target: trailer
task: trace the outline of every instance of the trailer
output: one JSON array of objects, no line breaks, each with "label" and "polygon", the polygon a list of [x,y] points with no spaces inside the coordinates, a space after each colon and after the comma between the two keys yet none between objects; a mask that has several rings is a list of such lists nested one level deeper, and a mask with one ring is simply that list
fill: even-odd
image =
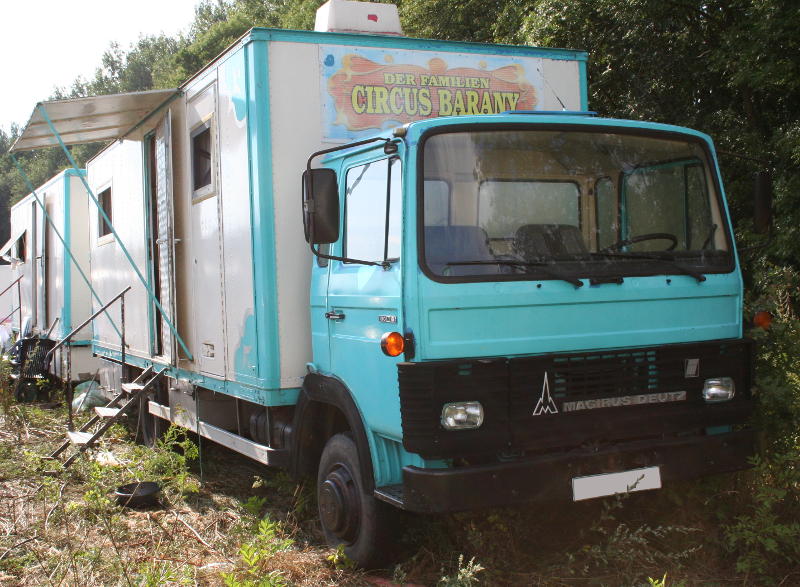
[{"label": "trailer", "polygon": [[316,478],[320,518],[326,538],[363,566],[377,565],[391,555],[395,509],[430,514],[544,499],[578,500],[661,487],[676,480],[742,469],[755,448],[750,427],[751,344],[742,334],[742,279],[712,140],[698,131],[662,124],[601,118],[588,111],[585,52],[402,38],[392,5],[335,1],[321,8],[316,32],[253,29],[178,89],[40,103],[13,149],[114,140],[87,165],[86,187],[96,211],[89,215],[91,282],[98,292],[91,349],[107,361],[106,379],[129,395],[125,409],[139,402],[141,435],[150,441],[171,421],[265,464]]},{"label": "trailer", "polygon": [[[0,250],[0,256],[10,263],[9,285],[19,280],[19,287],[11,287],[5,295],[14,298],[13,306],[8,310],[13,330],[20,334],[56,340],[63,338],[91,314],[90,284],[80,278],[81,263],[88,269],[89,255],[88,225],[89,199],[81,178],[85,176],[85,170],[65,169],[16,203],[10,210],[10,239]],[[90,379],[100,366],[100,361],[93,356],[90,346],[91,324],[73,335],[68,348],[71,354],[70,377],[76,380]],[[51,364],[51,374],[62,379],[67,377],[67,353],[65,349],[57,354]]]}]

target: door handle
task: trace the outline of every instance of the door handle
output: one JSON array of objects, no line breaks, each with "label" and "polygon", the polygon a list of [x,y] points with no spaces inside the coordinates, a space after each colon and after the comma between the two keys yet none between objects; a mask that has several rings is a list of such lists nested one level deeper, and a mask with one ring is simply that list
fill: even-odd
[{"label": "door handle", "polygon": [[333,311],[330,311],[325,313],[325,317],[330,320],[334,320],[339,321],[344,319],[346,314],[342,313]]}]

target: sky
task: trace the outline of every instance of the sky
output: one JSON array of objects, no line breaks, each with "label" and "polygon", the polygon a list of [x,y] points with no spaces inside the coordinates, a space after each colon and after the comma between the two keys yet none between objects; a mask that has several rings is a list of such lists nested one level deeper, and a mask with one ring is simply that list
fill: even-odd
[{"label": "sky", "polygon": [[100,64],[103,53],[114,40],[125,50],[141,36],[163,33],[171,36],[181,31],[186,32],[194,17],[194,8],[199,0],[0,0],[0,20],[4,24],[0,33],[0,107],[0,128],[8,132],[12,123],[24,126],[38,101],[46,100],[57,87],[69,88],[77,77],[91,78]]}]

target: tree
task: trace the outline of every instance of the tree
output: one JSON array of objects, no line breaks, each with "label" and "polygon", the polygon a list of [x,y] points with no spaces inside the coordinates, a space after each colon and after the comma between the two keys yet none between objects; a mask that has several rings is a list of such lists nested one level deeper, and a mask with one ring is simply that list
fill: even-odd
[{"label": "tree", "polygon": [[589,50],[590,106],[603,114],[638,119],[647,119],[693,127],[711,134],[722,151],[744,155],[752,160],[723,155],[721,159],[734,218],[738,226],[747,228],[750,214],[750,177],[753,171],[767,167],[775,169],[777,239],[770,251],[777,261],[797,266],[800,250],[795,228],[800,224],[800,179],[796,173],[800,155],[800,59],[800,39],[795,32],[800,26],[800,9],[796,3],[785,0],[715,0],[707,3],[693,0],[599,0],[565,3],[555,0],[540,0],[520,25],[525,42],[546,46],[563,46]]},{"label": "tree", "polygon": [[491,43],[514,43],[519,41],[519,26],[526,13],[533,8],[534,3],[527,3],[516,0],[404,0],[399,4],[401,17],[405,33],[411,36],[426,38]]}]

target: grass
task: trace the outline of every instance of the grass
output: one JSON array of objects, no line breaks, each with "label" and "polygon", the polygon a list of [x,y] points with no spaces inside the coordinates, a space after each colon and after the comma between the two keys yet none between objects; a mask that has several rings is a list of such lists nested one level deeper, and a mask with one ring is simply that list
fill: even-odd
[{"label": "grass", "polygon": [[[6,402],[0,416],[0,585],[227,585],[231,587],[285,585],[382,585],[405,584],[448,587],[476,585],[662,585],[724,585],[799,584],[800,576],[791,546],[796,529],[783,500],[776,504],[772,490],[758,501],[776,467],[761,466],[751,471],[613,499],[575,503],[547,503],[436,517],[407,517],[397,548],[397,565],[378,573],[354,570],[342,552],[326,547],[319,528],[312,482],[297,484],[281,471],[271,470],[206,441],[201,444],[202,476],[195,441],[174,428],[154,450],[133,444],[131,432],[118,424],[105,436],[99,449],[81,457],[68,471],[49,475],[55,463],[41,459],[63,440],[66,418],[65,410]],[[157,480],[164,486],[159,506],[141,510],[120,508],[110,496],[115,486],[134,480]],[[784,497],[796,499],[798,476],[779,477]],[[796,460],[781,463],[780,471],[796,467]]]}]

